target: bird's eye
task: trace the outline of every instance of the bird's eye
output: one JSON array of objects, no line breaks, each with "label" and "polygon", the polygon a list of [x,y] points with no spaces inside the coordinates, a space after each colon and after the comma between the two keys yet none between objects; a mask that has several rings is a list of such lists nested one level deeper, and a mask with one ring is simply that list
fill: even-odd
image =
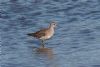
[{"label": "bird's eye", "polygon": [[54,25],[56,25],[55,23]]}]

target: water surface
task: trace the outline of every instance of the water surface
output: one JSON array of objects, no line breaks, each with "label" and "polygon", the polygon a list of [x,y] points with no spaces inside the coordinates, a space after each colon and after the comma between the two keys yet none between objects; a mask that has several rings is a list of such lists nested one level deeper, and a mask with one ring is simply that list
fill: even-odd
[{"label": "water surface", "polygon": [[[0,63],[1,67],[100,67],[100,1],[98,0],[0,0],[0,41],[1,47],[0,45],[1,51],[1,61]],[[47,41],[46,42],[46,48],[44,49],[40,48],[39,49],[40,45],[39,41],[34,38],[30,37],[26,35],[27,33],[36,31],[44,27],[47,27],[48,25],[51,21],[56,21],[58,26],[55,31],[55,34],[53,38]]]}]

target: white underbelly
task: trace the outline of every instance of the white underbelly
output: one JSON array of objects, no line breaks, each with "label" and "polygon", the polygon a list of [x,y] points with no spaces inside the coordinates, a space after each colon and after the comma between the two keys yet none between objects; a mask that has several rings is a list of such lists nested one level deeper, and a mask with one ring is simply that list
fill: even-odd
[{"label": "white underbelly", "polygon": [[43,37],[39,38],[45,40],[51,38],[53,35],[53,33],[45,36],[41,36]]},{"label": "white underbelly", "polygon": [[54,35],[52,34],[53,35],[48,35],[46,38],[48,39],[52,37]]}]

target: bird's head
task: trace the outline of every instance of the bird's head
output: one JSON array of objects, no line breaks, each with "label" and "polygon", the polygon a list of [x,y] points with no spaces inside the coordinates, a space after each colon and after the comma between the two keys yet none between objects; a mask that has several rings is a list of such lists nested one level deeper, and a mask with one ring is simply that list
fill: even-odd
[{"label": "bird's head", "polygon": [[57,24],[56,23],[55,21],[51,22],[50,25],[51,27],[55,28]]}]

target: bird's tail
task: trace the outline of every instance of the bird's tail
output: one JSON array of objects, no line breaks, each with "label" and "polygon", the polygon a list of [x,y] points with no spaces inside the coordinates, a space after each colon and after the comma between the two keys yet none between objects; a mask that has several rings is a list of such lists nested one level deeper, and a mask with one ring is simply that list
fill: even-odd
[{"label": "bird's tail", "polygon": [[34,33],[29,33],[26,35],[30,36],[34,36]]}]

